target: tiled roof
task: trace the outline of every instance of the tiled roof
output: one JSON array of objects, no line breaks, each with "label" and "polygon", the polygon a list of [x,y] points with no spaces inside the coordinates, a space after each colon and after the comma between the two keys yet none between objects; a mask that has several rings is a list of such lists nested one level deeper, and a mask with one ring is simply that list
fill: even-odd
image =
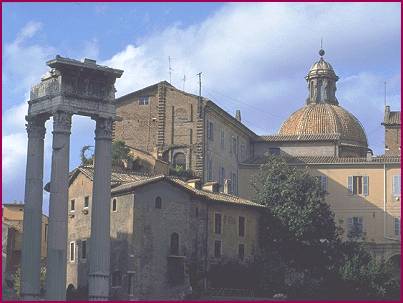
[{"label": "tiled roof", "polygon": [[401,125],[401,121],[400,117],[401,113],[400,111],[391,111],[385,113],[384,122],[383,124],[392,125]]},{"label": "tiled roof", "polygon": [[237,205],[257,207],[261,208],[265,206],[263,206],[246,199],[241,198],[233,195],[221,193],[215,193],[203,190],[196,189],[187,184],[186,182],[174,177],[162,175],[158,176],[150,177],[149,178],[121,185],[112,189],[112,194],[117,194],[131,191],[141,186],[155,182],[162,181],[164,180],[180,187],[195,195],[200,198],[214,201],[219,202],[228,203],[233,205]]},{"label": "tiled roof", "polygon": [[282,125],[279,131],[279,135],[327,135],[334,136],[339,133],[340,139],[362,146],[367,146],[367,139],[363,128],[357,118],[340,106],[325,103],[321,104],[308,104],[292,114]]},{"label": "tiled roof", "polygon": [[[117,186],[121,184],[142,180],[149,178],[150,176],[145,174],[133,173],[125,171],[116,170],[112,170],[111,179],[111,185],[112,187]],[[70,184],[76,175],[78,173],[76,172],[81,172],[91,180],[93,180],[94,172],[94,170],[92,166],[88,166],[82,167],[80,166],[70,173]]]},{"label": "tiled roof", "polygon": [[269,135],[259,136],[257,140],[258,141],[274,142],[285,141],[310,141],[327,140],[331,141],[340,139],[340,134],[336,133],[331,134],[331,133],[327,134],[312,134],[290,135]]},{"label": "tiled roof", "polygon": [[[368,165],[390,163],[388,164],[400,164],[400,156],[376,156],[369,159],[365,157],[351,157],[345,158],[339,157],[317,156],[305,156],[297,157],[285,156],[287,162],[291,164],[353,164],[366,164]],[[247,162],[241,163],[241,165],[258,165],[266,163],[266,157],[260,157]]]}]

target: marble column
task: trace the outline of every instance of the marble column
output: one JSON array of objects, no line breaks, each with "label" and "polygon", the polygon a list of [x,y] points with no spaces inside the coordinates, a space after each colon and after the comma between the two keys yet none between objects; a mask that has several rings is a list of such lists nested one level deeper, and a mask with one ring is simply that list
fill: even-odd
[{"label": "marble column", "polygon": [[48,239],[47,267],[46,288],[46,300],[65,300],[66,295],[66,291],[67,233],[68,199],[69,154],[70,142],[71,114],[66,112],[58,111],[53,116],[53,145],[51,173],[49,214]]},{"label": "marble column", "polygon": [[41,247],[42,215],[43,189],[43,174],[44,152],[44,138],[46,130],[44,124],[46,119],[39,117],[27,117],[27,125],[28,141],[26,171],[23,228],[21,271],[22,269],[21,285],[21,293],[23,300],[39,300],[40,292]]},{"label": "marble column", "polygon": [[110,211],[111,189],[111,155],[112,123],[112,119],[96,118],[95,143],[95,161],[93,187],[93,192],[91,218],[91,232],[89,252],[90,256],[89,264],[90,268],[89,275],[89,299],[93,301],[104,301],[109,299],[109,283],[110,261]]}]

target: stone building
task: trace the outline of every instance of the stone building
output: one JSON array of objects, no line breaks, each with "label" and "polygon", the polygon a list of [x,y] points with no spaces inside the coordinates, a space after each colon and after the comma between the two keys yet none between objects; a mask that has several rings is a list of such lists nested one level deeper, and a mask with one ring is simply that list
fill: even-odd
[{"label": "stone building", "polygon": [[401,138],[401,131],[400,133],[401,128],[400,111],[390,111],[390,106],[385,106],[385,111],[384,120],[382,124],[385,128],[385,155],[400,155],[401,149],[400,136]]},{"label": "stone building", "polygon": [[[21,254],[22,244],[23,226],[24,208],[24,204],[20,203],[3,203],[2,208],[2,222],[6,225],[4,231],[6,231],[7,235],[2,234],[7,240],[3,248],[5,261],[2,265],[3,269],[7,276],[14,273],[21,266]],[[41,256],[43,263],[46,259],[47,249],[48,223],[48,217],[43,214],[42,217],[42,233]]]},{"label": "stone building", "polygon": [[[368,143],[364,128],[355,116],[343,108],[336,96],[336,83],[339,79],[330,63],[324,60],[324,51],[320,50],[320,59],[312,65],[305,79],[308,85],[308,96],[303,106],[292,114],[281,124],[278,134],[266,135],[257,135],[242,123],[240,117],[232,117],[212,101],[178,90],[166,82],[162,82],[117,99],[117,114],[122,117],[122,121],[116,123],[114,138],[123,140],[129,145],[142,149],[158,151],[157,154],[173,165],[179,164],[194,171],[205,182],[210,180],[219,181],[220,191],[224,190],[224,181],[229,180],[232,185],[232,193],[248,199],[254,199],[249,180],[257,170],[267,154],[280,154],[294,159],[289,164],[309,166],[314,174],[321,175],[327,180],[329,194],[326,198],[339,218],[337,222],[347,231],[350,218],[360,223],[366,230],[365,239],[372,243],[378,243],[383,247],[399,247],[401,238],[395,233],[400,232],[400,203],[395,202],[400,200],[400,111],[391,111],[387,105],[383,124],[385,128],[385,155],[374,157]],[[359,186],[360,193],[356,195],[351,193],[352,186]],[[370,192],[364,194],[364,189]],[[391,253],[397,251],[391,248]]]},{"label": "stone building", "polygon": [[213,180],[219,182],[221,192],[224,188],[224,179],[232,179],[232,192],[237,193],[238,183],[238,164],[252,156],[252,150],[251,139],[259,137],[240,121],[240,115],[236,118],[230,115],[210,100],[178,90],[167,82],[164,81],[116,99],[117,109],[117,114],[122,120],[114,122],[114,139],[124,141],[128,146],[133,147],[149,152],[157,153],[162,159],[169,162],[174,167],[179,166],[191,170],[205,182]]},{"label": "stone building", "polygon": [[[116,172],[112,172],[111,227],[111,264],[110,273],[111,299],[120,300],[163,299],[179,299],[190,292],[191,287],[201,287],[209,281],[195,279],[194,277],[207,272],[212,265],[231,260],[238,260],[242,263],[252,262],[258,251],[258,219],[262,206],[245,199],[219,192],[216,182],[205,183],[203,188],[198,180],[182,181],[176,178],[163,175],[155,176],[148,176]],[[79,167],[70,175],[69,199],[67,281],[67,289],[77,289],[84,291],[88,282],[88,255],[91,248],[89,244],[91,217],[93,168],[87,167]]]}]

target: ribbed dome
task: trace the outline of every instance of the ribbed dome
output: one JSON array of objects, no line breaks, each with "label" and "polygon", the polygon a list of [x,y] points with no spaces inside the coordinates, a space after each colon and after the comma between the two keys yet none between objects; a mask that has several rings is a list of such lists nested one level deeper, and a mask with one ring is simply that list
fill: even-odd
[{"label": "ribbed dome", "polygon": [[350,144],[368,147],[367,139],[363,128],[357,118],[340,106],[324,103],[318,104],[309,104],[295,112],[283,123],[279,131],[279,135],[300,135],[313,134],[317,135],[332,134],[338,134],[343,142]]}]

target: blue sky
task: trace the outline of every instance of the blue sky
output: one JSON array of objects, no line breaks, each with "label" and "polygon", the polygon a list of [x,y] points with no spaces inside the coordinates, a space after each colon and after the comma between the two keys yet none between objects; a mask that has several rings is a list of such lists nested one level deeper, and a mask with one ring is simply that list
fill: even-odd
[{"label": "blue sky", "polygon": [[[313,62],[318,59],[320,39],[324,38],[325,59],[331,63],[339,77],[337,95],[340,104],[355,115],[365,128],[370,146],[378,155],[383,151],[383,129],[380,124],[383,117],[384,81],[387,81],[387,102],[394,109],[400,109],[400,57],[401,50],[400,3],[204,3],[3,3],[3,42],[2,46],[3,74],[3,197],[3,201],[23,200],[26,147],[26,133],[24,127],[24,116],[27,110],[26,103],[30,86],[36,83],[47,69],[45,61],[58,54],[76,59],[91,58],[100,63],[125,70],[122,78],[117,81],[117,96],[122,95],[162,80],[168,80],[168,56],[172,56],[172,85],[190,92],[197,92],[197,72],[203,72],[203,95],[210,98],[232,114],[241,108],[244,123],[259,134],[274,134],[286,118],[303,105],[307,94],[305,76]],[[71,139],[70,168],[79,165],[79,150],[85,144],[93,144],[94,123],[87,118],[74,117]],[[45,181],[49,180],[51,152],[51,121],[48,121],[45,143]],[[45,195],[45,211],[47,211],[47,195]],[[184,74],[187,80],[182,82]]]}]

